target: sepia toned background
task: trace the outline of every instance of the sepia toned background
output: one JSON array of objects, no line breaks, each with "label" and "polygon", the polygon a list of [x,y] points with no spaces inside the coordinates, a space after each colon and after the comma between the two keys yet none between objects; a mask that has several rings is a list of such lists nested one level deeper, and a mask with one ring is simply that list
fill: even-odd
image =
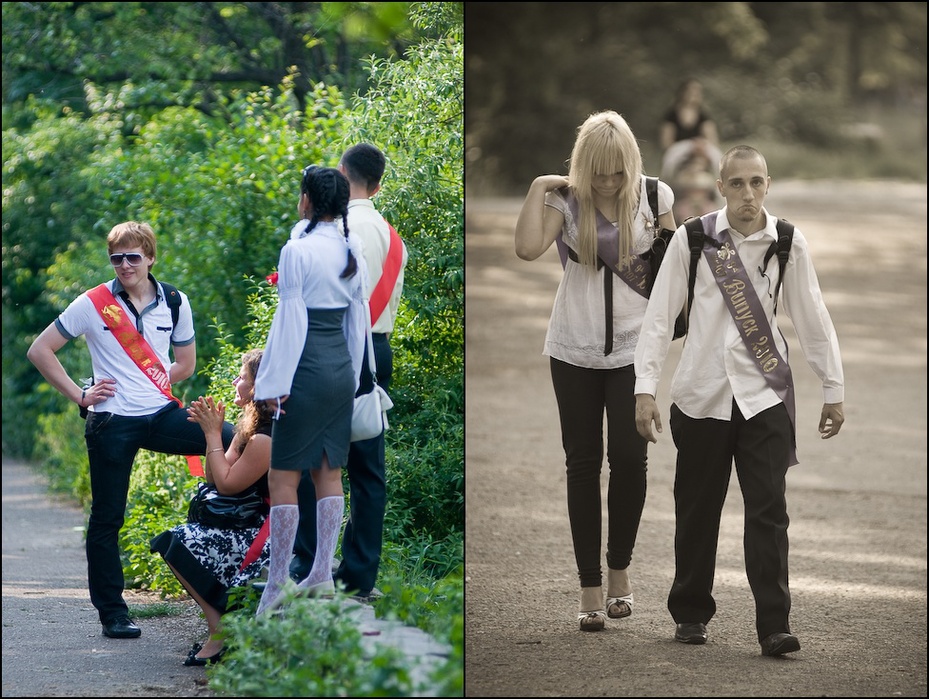
[{"label": "sepia toned background", "polygon": [[[572,3],[467,3],[466,8],[466,488],[465,689],[468,696],[926,696],[926,169],[925,7],[914,3]],[[786,318],[782,319],[797,382],[800,464],[788,474],[791,553],[792,624],[803,650],[782,659],[761,658],[755,636],[753,605],[742,557],[742,501],[734,476],[723,514],[714,593],[719,607],[706,646],[676,644],[666,602],[673,574],[673,481],[675,452],[668,428],[650,448],[648,494],[631,569],[636,605],[633,615],[591,635],[577,630],[578,583],[568,523],[559,424],[543,341],[562,266],[554,249],[529,263],[514,254],[513,230],[522,200],[534,176],[564,172],[577,125],[592,111],[608,108],[624,113],[639,138],[648,172],[658,174],[657,124],[680,80],[690,75],[703,81],[706,105],[718,124],[723,147],[749,142],[766,153],[773,181],[767,203],[770,212],[790,219],[806,235],[842,349],[846,378],[845,425],[839,437],[823,442],[816,431],[823,395]],[[668,387],[682,344],[673,343],[657,400],[668,425]]]}]

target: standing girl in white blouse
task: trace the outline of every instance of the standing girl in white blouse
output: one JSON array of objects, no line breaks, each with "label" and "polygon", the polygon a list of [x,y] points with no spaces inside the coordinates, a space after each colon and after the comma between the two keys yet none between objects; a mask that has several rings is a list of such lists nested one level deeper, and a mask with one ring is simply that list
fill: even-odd
[{"label": "standing girl in white blouse", "polygon": [[[646,442],[636,431],[633,358],[647,302],[647,268],[638,256],[649,249],[658,227],[674,229],[672,190],[662,182],[658,182],[658,222],[654,221],[647,199],[640,151],[635,136],[625,121],[617,112],[605,111],[592,115],[580,126],[571,157],[569,176],[543,175],[533,181],[519,215],[515,235],[517,256],[533,261],[557,241],[565,271],[556,294],[543,354],[549,356],[554,390],[558,404],[566,463],[568,512],[581,589],[578,619],[581,631],[603,630],[606,618],[623,618],[632,614],[633,596],[628,572],[646,493]],[[603,455],[603,411],[607,411],[607,457],[611,470],[607,498],[608,521],[606,601],[602,591],[601,504],[600,478]]]},{"label": "standing girl in white blouse", "polygon": [[297,490],[302,471],[309,469],[317,495],[317,546],[313,569],[299,585],[307,592],[323,594],[333,591],[332,565],[344,511],[341,469],[347,463],[354,396],[358,386],[365,340],[367,306],[363,285],[367,275],[360,242],[347,228],[348,180],[335,169],[310,166],[303,171],[298,211],[302,218],[281,251],[278,269],[278,303],[255,386],[255,400],[265,400],[275,407],[269,480],[271,505],[269,578],[259,603],[258,614],[277,606],[283,598],[299,516]]}]

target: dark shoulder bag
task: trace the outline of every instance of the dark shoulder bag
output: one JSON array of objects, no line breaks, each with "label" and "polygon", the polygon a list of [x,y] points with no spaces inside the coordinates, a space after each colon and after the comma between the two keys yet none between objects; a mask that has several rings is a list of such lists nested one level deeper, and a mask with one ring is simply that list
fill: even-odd
[{"label": "dark shoulder bag", "polygon": [[226,529],[247,529],[260,527],[269,510],[269,505],[258,489],[257,485],[253,485],[244,491],[235,495],[226,495],[220,494],[213,483],[200,482],[196,493],[190,501],[187,519],[188,523],[197,523],[206,527]]}]

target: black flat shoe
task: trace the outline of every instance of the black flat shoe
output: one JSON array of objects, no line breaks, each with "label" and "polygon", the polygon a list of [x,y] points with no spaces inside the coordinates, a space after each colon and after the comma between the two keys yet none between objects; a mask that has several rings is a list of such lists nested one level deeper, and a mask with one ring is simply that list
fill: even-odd
[{"label": "black flat shoe", "polygon": [[701,645],[706,643],[707,639],[707,632],[705,624],[701,623],[680,623],[676,625],[675,640],[683,643]]},{"label": "black flat shoe", "polygon": [[188,655],[183,664],[186,666],[204,666],[220,662],[225,652],[225,647],[211,657],[201,658],[196,655],[200,648],[196,650],[192,650]]},{"label": "black flat shoe", "polygon": [[798,638],[790,633],[781,632],[772,634],[768,636],[760,641],[763,656],[777,656],[800,650],[800,644]]},{"label": "black flat shoe", "polygon": [[127,616],[121,616],[102,624],[103,635],[110,638],[121,639],[136,638],[141,636],[141,629],[134,624]]}]

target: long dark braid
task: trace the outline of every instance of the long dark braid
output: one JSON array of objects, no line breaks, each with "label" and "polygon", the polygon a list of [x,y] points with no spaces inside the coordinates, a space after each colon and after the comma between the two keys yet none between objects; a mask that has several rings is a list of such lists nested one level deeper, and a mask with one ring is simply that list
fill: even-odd
[{"label": "long dark braid", "polygon": [[[342,217],[344,235],[347,243],[349,234],[348,221],[348,203],[350,195],[350,185],[345,176],[336,169],[314,166],[308,166],[303,172],[301,191],[307,195],[312,205],[313,214],[301,237],[307,235],[315,228],[321,217]],[[340,276],[342,278],[351,278],[357,271],[357,262],[349,247],[347,264]]]}]

